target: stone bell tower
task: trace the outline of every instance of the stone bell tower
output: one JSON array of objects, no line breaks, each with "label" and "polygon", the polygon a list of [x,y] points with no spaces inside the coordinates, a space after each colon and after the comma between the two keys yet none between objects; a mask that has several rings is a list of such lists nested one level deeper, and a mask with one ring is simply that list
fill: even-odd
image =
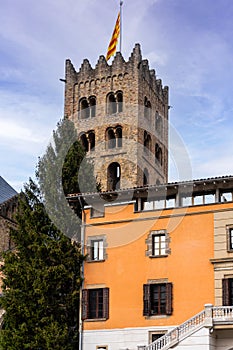
[{"label": "stone bell tower", "polygon": [[100,56],[95,68],[92,68],[88,60],[84,60],[78,72],[74,68],[70,60],[66,60],[65,117],[73,121],[77,129],[79,138],[87,152],[87,156],[94,161],[94,171],[101,184],[102,191],[136,187],[167,182],[168,174],[168,87],[163,87],[161,80],[156,78],[155,70],[150,70],[147,60],[142,59],[140,45],[136,44],[128,61],[125,61],[120,52],[116,53],[111,65],[107,63],[104,56]]}]

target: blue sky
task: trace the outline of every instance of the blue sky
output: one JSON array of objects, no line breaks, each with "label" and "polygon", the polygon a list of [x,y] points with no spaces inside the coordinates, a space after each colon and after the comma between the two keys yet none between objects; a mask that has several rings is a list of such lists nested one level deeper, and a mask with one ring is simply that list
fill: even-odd
[{"label": "blue sky", "polygon": [[[170,122],[183,141],[188,152],[192,168],[192,178],[203,178],[233,174],[233,139],[232,135],[233,123],[233,67],[232,63],[233,53],[233,4],[231,0],[125,0],[123,7],[123,55],[127,60],[136,42],[141,44],[143,57],[149,59],[150,67],[155,69],[157,74],[170,89]],[[105,55],[115,22],[120,2],[116,0],[43,0],[36,2],[25,0],[8,0],[1,4],[0,18],[1,22],[0,41],[0,151],[1,174],[17,191],[34,173],[38,157],[42,155],[49,141],[52,131],[63,114],[64,85],[58,79],[64,77],[64,60],[69,57],[78,71],[84,57],[88,58],[94,67],[101,53]],[[175,180],[171,165],[170,181]]]}]

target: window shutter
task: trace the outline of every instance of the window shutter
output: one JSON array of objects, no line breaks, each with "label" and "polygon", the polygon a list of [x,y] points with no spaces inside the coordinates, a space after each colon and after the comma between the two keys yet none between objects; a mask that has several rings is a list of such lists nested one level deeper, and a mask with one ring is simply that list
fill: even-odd
[{"label": "window shutter", "polygon": [[109,317],[109,288],[104,288],[103,291],[103,318],[108,319]]},{"label": "window shutter", "polygon": [[166,234],[166,242],[165,240],[166,244],[166,255],[172,254],[171,253],[171,249],[169,247],[170,243],[170,239],[169,234]]},{"label": "window shutter", "polygon": [[151,309],[150,294],[150,284],[144,284],[143,287],[143,316],[150,316]]},{"label": "window shutter", "polygon": [[82,289],[82,320],[88,319],[88,296],[89,292],[88,294],[88,289],[84,289],[83,291]]},{"label": "window shutter", "polygon": [[167,283],[166,286],[166,313],[167,315],[171,315],[173,310],[172,311],[172,306],[173,292],[172,294],[173,287],[172,283]]},{"label": "window shutter", "polygon": [[230,305],[230,301],[229,284],[229,278],[228,280],[227,278],[222,280],[222,302],[223,306],[228,306]]},{"label": "window shutter", "polygon": [[87,250],[87,259],[88,261],[92,260],[92,247],[89,245],[88,244],[86,248]]}]

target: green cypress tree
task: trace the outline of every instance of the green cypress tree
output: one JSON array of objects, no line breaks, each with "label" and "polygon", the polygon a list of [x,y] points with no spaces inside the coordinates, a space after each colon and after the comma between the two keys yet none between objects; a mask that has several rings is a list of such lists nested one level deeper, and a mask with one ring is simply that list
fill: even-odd
[{"label": "green cypress tree", "polygon": [[11,237],[15,244],[16,250],[5,253],[2,271],[4,275],[3,282],[3,296],[1,300],[1,306],[5,309],[4,326],[0,336],[1,349],[11,350],[26,349],[35,350],[62,349],[66,350],[77,349],[78,335],[79,290],[81,282],[80,269],[83,259],[78,244],[72,244],[70,239],[60,232],[51,221],[43,204],[43,199],[37,186],[30,180],[19,200],[19,205],[16,217],[17,228],[11,231]]},{"label": "green cypress tree", "polygon": [[53,134],[53,141],[48,147],[44,156],[40,158],[36,173],[38,184],[30,180],[19,200],[19,205],[16,217],[16,229],[11,231],[11,238],[14,242],[16,249],[5,253],[2,271],[4,275],[3,282],[3,295],[1,299],[1,305],[5,310],[3,329],[0,334],[0,349],[5,350],[27,349],[34,350],[45,350],[54,349],[72,350],[78,348],[79,302],[79,293],[81,282],[80,268],[84,258],[81,253],[81,248],[78,242],[80,237],[80,218],[76,215],[81,213],[82,201],[76,209],[76,213],[71,209],[66,200],[67,193],[80,192],[80,183],[85,183],[84,191],[96,191],[100,186],[96,184],[93,174],[93,165],[85,158],[85,153],[77,140],[77,133],[72,123],[65,119],[58,123],[57,129]]},{"label": "green cypress tree", "polygon": [[82,201],[76,205],[76,215],[69,205],[66,199],[67,195],[72,193],[95,192],[100,191],[100,184],[97,184],[94,175],[94,170],[93,165],[89,159],[85,157],[85,152],[77,139],[77,132],[72,122],[66,119],[58,123],[56,131],[53,134],[53,142],[48,145],[45,155],[39,161],[36,173],[41,191],[43,195],[44,202],[47,212],[54,223],[64,234],[73,239],[80,240],[81,207],[85,204]]}]

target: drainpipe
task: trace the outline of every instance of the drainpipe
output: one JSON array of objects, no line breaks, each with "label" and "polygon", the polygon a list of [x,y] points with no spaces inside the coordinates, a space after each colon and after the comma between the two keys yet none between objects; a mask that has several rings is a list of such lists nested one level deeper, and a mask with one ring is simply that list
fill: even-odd
[{"label": "drainpipe", "polygon": [[[81,267],[81,275],[82,281],[80,290],[79,311],[79,350],[83,350],[83,330],[82,311],[82,294],[84,279],[84,262],[83,260]],[[80,199],[81,198],[78,198],[82,211],[82,215],[81,234],[81,254],[84,255],[85,233],[86,213],[85,214],[84,208]]]}]

